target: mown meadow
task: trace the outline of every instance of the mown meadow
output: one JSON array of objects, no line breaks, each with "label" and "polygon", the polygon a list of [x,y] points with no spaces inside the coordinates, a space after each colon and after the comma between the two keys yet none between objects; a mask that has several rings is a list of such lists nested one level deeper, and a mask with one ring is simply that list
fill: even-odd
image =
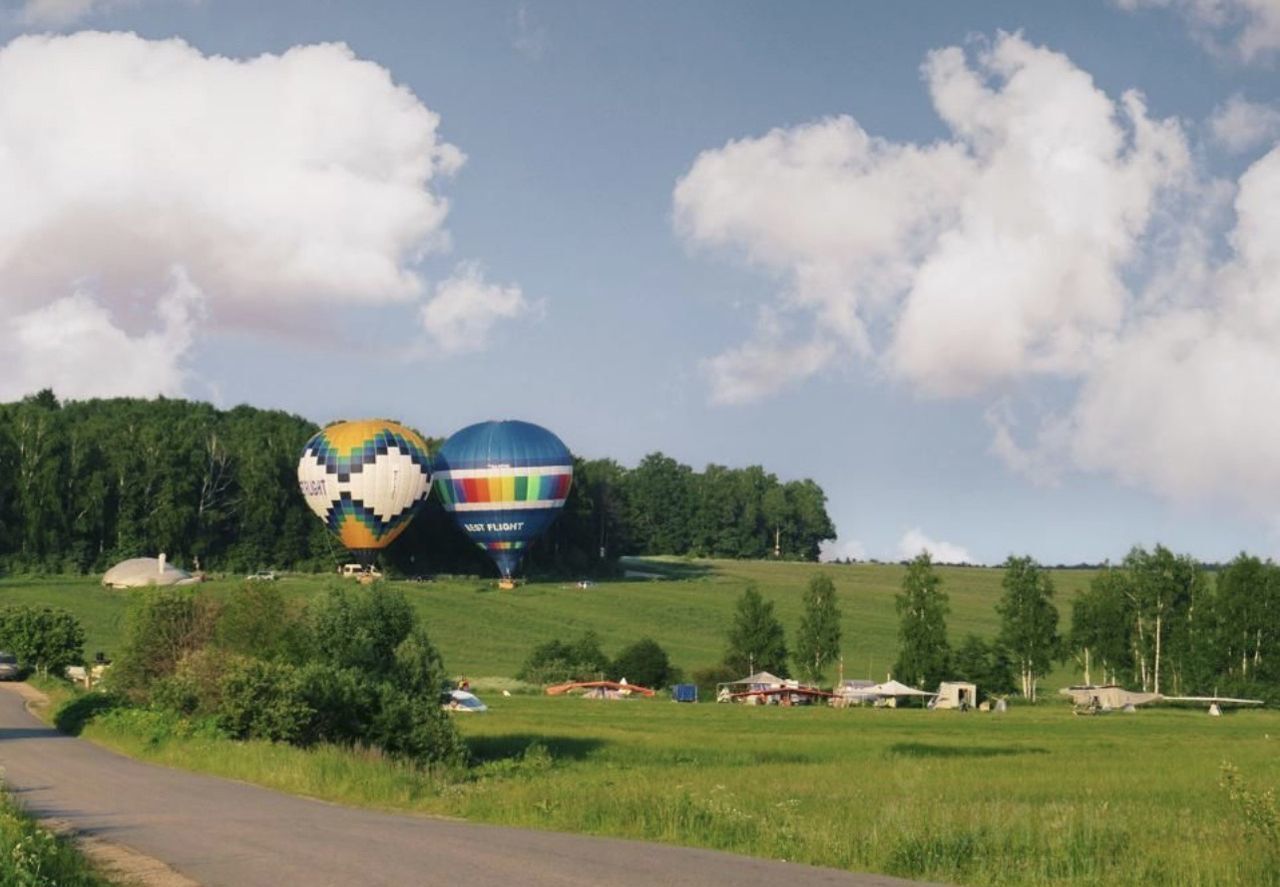
[{"label": "mown meadow", "polygon": [[[394,581],[420,613],[449,670],[472,679],[513,676],[534,645],[556,638],[569,638],[589,629],[598,633],[608,654],[641,637],[652,637],[668,651],[674,664],[688,672],[718,664],[725,648],[725,633],[738,597],[748,582],[755,583],[765,598],[774,601],[777,614],[790,633],[800,624],[802,590],[813,575],[822,571],[835,580],[841,611],[846,676],[884,678],[895,657],[897,621],[893,603],[905,568],[899,565],[841,565],[715,560],[649,559],[631,562],[638,570],[668,579],[601,582],[584,589],[571,582],[526,584],[511,592],[497,590],[495,581],[479,578],[440,578],[430,582]],[[102,588],[94,577],[0,579],[0,604],[43,603],[68,609],[80,618],[87,632],[86,653],[118,650],[131,592]],[[970,631],[991,638],[999,627],[994,605],[1000,594],[1000,569],[937,567],[950,598],[949,634],[954,645]],[[1070,600],[1089,584],[1093,571],[1064,570],[1053,573],[1064,629],[1069,618]],[[277,582],[284,595],[303,599],[318,595],[336,579],[328,576],[286,575]],[[206,583],[216,595],[232,595],[244,583],[241,576]],[[1064,670],[1049,681],[1070,682],[1074,675]]]},{"label": "mown meadow", "polygon": [[[837,582],[843,616],[846,675],[882,677],[895,652],[894,598],[901,567],[664,561],[647,566],[670,579],[577,586],[539,583],[503,593],[478,578],[399,585],[421,613],[450,670],[488,687],[489,714],[456,717],[475,761],[467,770],[421,771],[373,753],[326,747],[305,750],[262,742],[233,743],[160,712],[125,710],[87,722],[84,736],[159,763],[194,768],[336,801],[508,824],[689,844],[809,863],[962,884],[1173,884],[1280,883],[1280,835],[1273,789],[1280,781],[1280,713],[1248,710],[1212,719],[1199,710],[1148,709],[1135,713],[1079,718],[1057,699],[1000,714],[860,709],[749,707],[636,700],[616,703],[500,693],[534,644],[594,629],[609,653],[642,636],[653,637],[686,671],[713,665],[723,652],[725,624],[746,581],[755,582],[791,632],[800,619],[800,593],[811,574],[823,569]],[[4,602],[46,601],[78,611],[88,627],[90,651],[117,644],[128,596],[78,581],[7,582],[0,583]],[[941,569],[951,600],[950,635],[995,634],[999,570]],[[1055,573],[1064,626],[1071,596],[1090,581],[1088,571]],[[285,578],[280,588],[299,599],[322,592],[328,579]],[[1049,679],[1051,689],[1075,677],[1065,667]],[[237,581],[213,584],[218,594],[235,594]]]}]

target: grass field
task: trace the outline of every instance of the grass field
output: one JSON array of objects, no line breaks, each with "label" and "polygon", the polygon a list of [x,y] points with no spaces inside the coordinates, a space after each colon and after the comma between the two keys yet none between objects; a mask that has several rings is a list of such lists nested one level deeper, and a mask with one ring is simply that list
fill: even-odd
[{"label": "grass field", "polygon": [[1231,762],[1255,790],[1280,783],[1280,712],[1243,712],[1217,719],[1189,710],[1149,710],[1133,715],[1074,717],[1066,705],[1016,706],[1003,715],[905,710],[752,707],[655,701],[602,702],[573,698],[494,696],[489,714],[458,718],[481,764],[464,773],[426,774],[370,754],[332,748],[307,751],[266,743],[243,743],[189,736],[170,719],[145,713],[124,723],[92,722],[85,735],[129,754],[346,803],[461,817],[478,821],[696,845],[801,862],[962,884],[1280,884],[1280,849],[1275,832],[1250,831],[1250,811],[1219,787],[1222,763]]},{"label": "grass field", "polygon": [[[1196,710],[1144,710],[1136,714],[1076,718],[1058,701],[996,714],[891,710],[678,705],[663,701],[604,702],[492,693],[489,715],[457,717],[479,763],[465,772],[424,773],[366,752],[329,748],[310,750],[210,738],[156,712],[91,722],[85,735],[133,755],[341,802],[462,817],[479,821],[660,840],[831,866],[963,884],[1280,884],[1280,825],[1264,791],[1280,784],[1280,713],[1253,710],[1213,719]],[[641,636],[653,636],[687,671],[716,663],[722,653],[724,625],[744,584],[754,580],[791,632],[799,620],[803,584],[819,569],[829,572],[841,593],[847,674],[881,676],[894,656],[899,567],[665,561],[653,567],[674,577],[668,581],[604,583],[587,589],[536,584],[501,593],[482,580],[400,584],[422,613],[452,672],[495,681],[512,675],[535,643],[593,628],[610,654]],[[90,650],[117,645],[126,596],[78,580],[29,582],[0,582],[0,602],[41,599],[79,612],[90,631]],[[995,633],[999,570],[942,569],[952,602],[951,635]],[[1256,794],[1252,801],[1232,800],[1221,786],[1223,763],[1231,763]],[[1056,574],[1060,610],[1090,581],[1089,573],[1069,571]],[[296,598],[323,593],[325,578],[285,578],[279,587]],[[214,583],[215,594],[234,594],[238,583]]]},{"label": "grass field", "polygon": [[[439,580],[431,583],[395,582],[420,612],[450,671],[472,677],[511,677],[535,645],[554,638],[568,639],[590,629],[600,634],[606,654],[614,654],[627,644],[647,635],[659,642],[686,673],[718,663],[724,651],[725,633],[737,598],[748,582],[756,583],[765,597],[775,602],[776,611],[790,635],[800,623],[802,593],[810,577],[823,571],[836,582],[843,619],[845,676],[884,678],[896,655],[896,615],[893,601],[905,569],[896,565],[837,565],[728,561],[646,560],[644,569],[669,574],[669,580],[603,582],[583,590],[570,583],[533,583],[505,593],[489,580]],[[63,607],[79,615],[88,635],[87,653],[118,649],[130,592],[103,589],[93,578],[37,579],[0,579],[0,604],[41,602]],[[1000,594],[1001,571],[994,568],[938,568],[952,603],[948,629],[955,644],[969,631],[993,638],[998,626],[994,605]],[[1090,571],[1060,571],[1054,574],[1064,629],[1069,616],[1069,602],[1093,577]],[[286,595],[304,598],[319,594],[336,578],[307,576],[281,578],[278,585]],[[212,581],[207,586],[220,595],[234,594],[240,580]],[[1073,676],[1064,672],[1048,681],[1068,682]]]}]

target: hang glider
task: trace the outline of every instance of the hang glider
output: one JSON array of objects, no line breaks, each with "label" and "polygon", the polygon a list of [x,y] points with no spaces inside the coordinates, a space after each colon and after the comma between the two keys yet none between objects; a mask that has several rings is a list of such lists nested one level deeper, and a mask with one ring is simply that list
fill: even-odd
[{"label": "hang glider", "polygon": [[546,695],[563,695],[571,693],[580,693],[589,698],[625,698],[633,694],[649,697],[653,697],[656,692],[652,689],[629,683],[624,680],[619,682],[599,680],[601,681],[571,682],[551,686],[546,689]]},{"label": "hang glider", "polygon": [[818,703],[835,697],[836,694],[809,687],[783,687],[776,687],[755,689],[729,694],[728,699],[734,702],[742,702],[750,704],[804,705]]},{"label": "hang glider", "polygon": [[1210,713],[1221,714],[1221,706],[1255,706],[1264,704],[1263,700],[1213,696],[1167,696],[1156,693],[1131,691],[1114,684],[1106,685],[1079,685],[1063,688],[1059,693],[1071,697],[1076,714],[1103,713],[1116,710],[1131,711],[1142,705],[1169,703],[1174,704],[1202,704],[1208,706]]}]

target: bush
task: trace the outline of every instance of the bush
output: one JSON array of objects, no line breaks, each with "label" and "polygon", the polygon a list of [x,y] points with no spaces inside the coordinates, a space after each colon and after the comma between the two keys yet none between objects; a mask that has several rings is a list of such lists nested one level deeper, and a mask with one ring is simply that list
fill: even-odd
[{"label": "bush", "polygon": [[218,605],[204,595],[180,588],[152,588],[140,592],[134,600],[126,622],[125,638],[122,651],[108,674],[111,687],[125,692],[137,701],[146,699],[154,682],[173,674],[183,657],[203,648],[213,636],[218,616]]},{"label": "bush", "polygon": [[62,704],[54,713],[53,724],[60,732],[75,736],[79,736],[85,725],[99,715],[126,704],[126,700],[115,694],[94,692],[74,696]]},{"label": "bush", "polygon": [[302,668],[300,678],[302,700],[312,709],[312,718],[302,739],[304,743],[328,742],[341,745],[374,744],[370,737],[370,725],[377,713],[378,694],[376,685],[360,672],[353,669],[343,669],[320,663],[312,663]]},{"label": "bush", "polygon": [[549,684],[571,681],[598,679],[611,670],[611,663],[601,650],[598,635],[589,630],[574,642],[566,643],[559,640],[551,640],[534,648],[516,676],[520,680],[535,684]]},{"label": "bush", "polygon": [[355,668],[371,676],[386,677],[394,670],[396,649],[416,628],[416,616],[402,592],[376,587],[354,589],[332,588],[326,596],[313,604],[309,611],[311,635],[310,646],[312,659],[331,663],[340,668]]},{"label": "bush", "polygon": [[679,680],[679,671],[672,666],[665,650],[652,639],[645,638],[629,646],[619,653],[612,665],[611,672],[614,678],[619,680],[625,677],[630,682],[652,688],[659,688],[667,686]]},{"label": "bush", "polygon": [[229,671],[222,685],[222,698],[217,717],[218,726],[234,738],[245,739],[253,738],[298,743],[308,734],[315,712],[305,700],[299,670],[290,665],[249,659],[236,664]]},{"label": "bush", "polygon": [[275,582],[246,582],[224,605],[217,621],[216,636],[219,646],[229,651],[268,660],[299,662],[306,657],[307,631],[299,613],[287,603]]},{"label": "bush", "polygon": [[222,706],[224,684],[232,668],[246,661],[247,657],[238,656],[211,647],[207,647],[187,654],[179,662],[172,675],[158,680],[153,684],[150,697],[152,704],[186,715],[213,715],[219,712]]},{"label": "bush", "polygon": [[427,699],[409,694],[388,682],[378,685],[377,710],[370,724],[369,741],[393,756],[406,758],[420,764],[441,763],[448,765],[462,765],[467,759],[466,747],[448,716],[440,707],[438,695]]}]

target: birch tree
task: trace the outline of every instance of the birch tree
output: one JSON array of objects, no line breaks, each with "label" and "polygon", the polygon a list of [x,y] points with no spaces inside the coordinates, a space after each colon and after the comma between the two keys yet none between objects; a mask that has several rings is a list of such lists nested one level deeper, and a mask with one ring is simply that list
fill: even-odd
[{"label": "birch tree", "polygon": [[1058,612],[1052,601],[1054,590],[1050,575],[1033,558],[1010,556],[1004,564],[1003,597],[996,607],[1001,619],[1000,640],[1014,656],[1023,695],[1028,701],[1035,702],[1038,678],[1047,673],[1061,643],[1057,632]]}]

